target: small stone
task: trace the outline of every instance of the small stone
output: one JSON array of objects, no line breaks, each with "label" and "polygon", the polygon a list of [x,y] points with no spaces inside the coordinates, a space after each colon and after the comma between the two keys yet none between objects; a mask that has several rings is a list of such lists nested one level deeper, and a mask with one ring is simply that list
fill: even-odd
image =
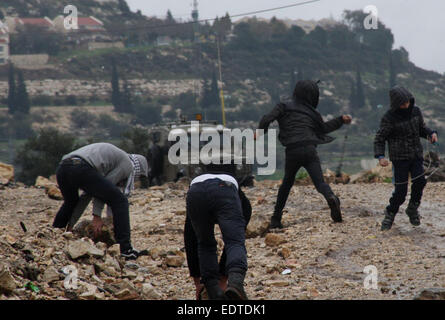
[{"label": "small stone", "polygon": [[268,233],[265,238],[265,242],[267,246],[277,246],[286,242],[286,241],[281,235],[272,233]]},{"label": "small stone", "polygon": [[74,236],[72,232],[64,232],[62,235],[63,237],[70,240],[74,238]]},{"label": "small stone", "polygon": [[116,257],[120,255],[120,246],[119,244],[115,244],[113,245],[107,249],[107,253],[113,257]]},{"label": "small stone", "polygon": [[145,298],[151,300],[158,300],[162,298],[161,293],[160,295],[152,285],[148,283],[144,283],[142,286],[142,293],[144,297]]},{"label": "small stone", "polygon": [[285,259],[288,259],[290,257],[291,253],[290,249],[286,247],[284,247],[280,249],[279,248],[278,255]]},{"label": "small stone", "polygon": [[285,287],[289,286],[289,281],[281,280],[267,280],[266,282],[265,280],[265,285],[271,287]]},{"label": "small stone", "polygon": [[185,260],[186,259],[182,256],[177,255],[175,256],[167,256],[165,260],[167,266],[172,267],[181,267],[183,264]]},{"label": "small stone", "polygon": [[47,194],[49,198],[56,200],[63,200],[63,196],[59,188],[58,187],[53,185],[54,186],[50,186],[47,190]]},{"label": "small stone", "polygon": [[42,276],[42,280],[47,283],[52,283],[52,282],[60,280],[60,275],[56,268],[52,267],[50,267],[46,269]]},{"label": "small stone", "polygon": [[5,265],[0,265],[0,293],[10,294],[13,290],[17,288],[17,283],[16,283],[14,278],[11,274],[8,267]]},{"label": "small stone", "polygon": [[415,297],[414,300],[445,300],[445,288],[430,288],[428,289],[421,290],[423,291]]}]

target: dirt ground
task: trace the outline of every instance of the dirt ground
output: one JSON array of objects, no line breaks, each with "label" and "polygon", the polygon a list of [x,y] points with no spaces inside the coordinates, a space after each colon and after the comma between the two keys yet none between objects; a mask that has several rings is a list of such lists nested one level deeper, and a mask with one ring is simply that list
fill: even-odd
[{"label": "dirt ground", "polygon": [[[392,184],[383,183],[378,184],[362,184],[332,185],[333,190],[341,197],[344,220],[341,224],[332,224],[327,205],[312,186],[296,186],[292,189],[283,218],[284,229],[274,232],[283,243],[276,245],[266,244],[264,235],[248,239],[246,243],[248,255],[249,270],[245,282],[249,299],[411,299],[425,288],[445,286],[445,183],[428,183],[421,207],[422,225],[412,228],[402,206],[391,231],[381,232],[380,227],[384,209],[392,191]],[[194,299],[194,285],[189,277],[185,259],[179,267],[169,266],[165,259],[171,254],[184,257],[183,228],[185,217],[185,195],[187,188],[185,184],[167,184],[162,187],[146,190],[136,190],[130,200],[132,239],[136,249],[150,249],[150,256],[142,257],[132,264],[121,262],[120,274],[111,275],[101,272],[95,267],[92,273],[88,267],[97,262],[87,259],[72,261],[65,254],[68,236],[49,227],[62,201],[48,199],[44,190],[33,188],[7,188],[0,191],[0,261],[9,265],[12,274],[18,285],[14,293],[0,295],[0,299],[59,299],[68,297],[61,278],[47,284],[41,276],[34,282],[43,290],[37,294],[20,289],[28,280],[12,271],[17,262],[23,263],[23,251],[12,248],[11,244],[22,241],[31,248],[34,257],[33,266],[44,272],[48,265],[60,268],[67,264],[73,264],[80,269],[79,275],[86,282],[100,287],[105,284],[126,282],[136,293],[137,299]],[[255,188],[246,189],[246,194],[251,201],[253,209],[252,223],[259,219],[268,220],[272,213],[279,185],[276,181],[256,182]],[[376,266],[378,273],[378,289],[365,289],[364,284],[365,277],[364,268],[370,265]],[[156,295],[141,294],[143,285],[148,283],[153,287]],[[116,299],[120,297],[106,290],[102,299]],[[20,226],[22,221],[28,230],[26,235]],[[49,246],[55,249],[48,254]],[[281,274],[286,269],[291,270],[286,274]]]}]

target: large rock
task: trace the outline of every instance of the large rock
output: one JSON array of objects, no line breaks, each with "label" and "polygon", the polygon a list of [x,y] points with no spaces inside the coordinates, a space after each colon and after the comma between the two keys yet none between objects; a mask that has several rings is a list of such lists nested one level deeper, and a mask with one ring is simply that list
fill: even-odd
[{"label": "large rock", "polygon": [[8,294],[12,292],[13,290],[17,288],[17,284],[9,269],[6,265],[1,265],[0,263],[0,293],[4,293]]},{"label": "large rock", "polygon": [[60,190],[57,186],[53,185],[54,186],[51,186],[47,189],[46,190],[48,197],[55,200],[62,200],[64,199],[62,194]]},{"label": "large rock", "polygon": [[40,176],[39,175],[36,179],[34,187],[46,189],[52,186],[56,184],[54,183],[48,179],[44,177]]},{"label": "large rock", "polygon": [[445,300],[445,288],[431,288],[423,290],[419,295],[418,295],[413,299],[417,300]]},{"label": "large rock", "polygon": [[0,162],[0,184],[4,184],[5,185],[12,181],[14,178],[14,167],[10,165],[6,164]]},{"label": "large rock", "polygon": [[99,249],[93,245],[93,244],[88,241],[84,239],[80,239],[80,240],[73,241],[69,241],[68,245],[67,246],[67,252],[70,258],[74,260],[75,260],[81,257],[91,256],[96,257],[103,257],[105,253],[104,252],[104,251]]},{"label": "large rock", "polygon": [[247,227],[246,234],[246,238],[252,238],[260,236],[260,237],[265,235],[268,231],[270,222],[268,218],[263,215],[254,214],[251,219]]}]

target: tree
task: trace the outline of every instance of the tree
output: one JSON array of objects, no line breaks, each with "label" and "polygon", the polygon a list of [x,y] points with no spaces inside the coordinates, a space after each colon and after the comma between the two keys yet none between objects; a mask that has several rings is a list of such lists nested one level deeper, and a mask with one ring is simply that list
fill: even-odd
[{"label": "tree", "polygon": [[122,13],[123,15],[127,15],[131,12],[129,7],[125,0],[118,0],[118,3],[119,9]]},{"label": "tree", "polygon": [[171,10],[169,10],[167,11],[166,20],[167,24],[172,24],[176,23],[176,22],[172,14]]},{"label": "tree", "polygon": [[30,108],[30,102],[27,90],[25,81],[24,80],[23,74],[20,70],[19,72],[18,70],[17,89],[14,96],[14,108],[15,112],[20,112],[24,114],[29,114]]},{"label": "tree", "polygon": [[389,71],[389,84],[390,88],[393,88],[396,84],[397,73],[396,70],[394,63],[394,59],[392,51],[390,52]]},{"label": "tree", "polygon": [[15,90],[16,92],[15,84],[14,67],[12,63],[9,65],[8,78],[8,97],[7,99],[8,111],[11,115],[15,113]]},{"label": "tree", "polygon": [[55,173],[57,167],[63,155],[67,154],[76,148],[76,144],[75,137],[71,135],[61,133],[53,128],[45,128],[40,131],[38,135],[30,138],[26,142],[19,150],[15,161],[21,169],[18,175],[19,180],[29,185],[34,183],[37,176],[43,176],[48,177]]},{"label": "tree", "polygon": [[352,113],[353,110],[355,110],[356,104],[356,93],[354,81],[351,78],[350,80],[351,92],[349,98],[349,109]]},{"label": "tree", "polygon": [[112,93],[111,100],[113,105],[116,112],[123,112],[122,107],[122,102],[119,84],[119,77],[116,64],[114,58],[112,61],[112,77],[111,81]]},{"label": "tree", "polygon": [[355,88],[356,90],[355,95],[356,93],[356,101],[355,99],[356,106],[354,106],[358,109],[360,109],[364,107],[366,103],[365,100],[365,96],[361,74],[359,70],[357,70],[356,79],[356,84]]},{"label": "tree", "polygon": [[128,84],[127,80],[124,80],[123,89],[123,93],[121,97],[121,104],[122,112],[128,113],[132,113],[133,111],[133,101],[130,88]]}]

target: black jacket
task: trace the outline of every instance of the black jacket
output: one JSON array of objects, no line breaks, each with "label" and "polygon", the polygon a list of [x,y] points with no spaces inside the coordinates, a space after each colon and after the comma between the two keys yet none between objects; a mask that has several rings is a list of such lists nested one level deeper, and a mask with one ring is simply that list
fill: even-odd
[{"label": "black jacket", "polygon": [[325,144],[333,141],[335,139],[327,135],[327,134],[340,128],[343,124],[342,116],[329,121],[324,122],[320,114],[316,109],[319,99],[319,89],[317,84],[312,81],[299,81],[296,86],[292,100],[278,103],[273,110],[262,118],[259,124],[259,129],[264,129],[266,133],[271,122],[277,120],[279,124],[279,140],[285,147],[294,146],[299,146]]},{"label": "black jacket", "polygon": [[[376,159],[385,155],[385,142],[388,141],[389,155],[391,161],[407,160],[423,157],[423,148],[419,138],[427,138],[436,132],[426,127],[421,111],[415,104],[415,100],[413,96],[409,91],[402,87],[394,87],[390,92],[390,97],[391,105],[390,109],[383,117],[381,121],[380,128],[376,135],[374,143],[374,152]],[[409,100],[410,104],[408,109],[400,109],[400,106]]]}]

